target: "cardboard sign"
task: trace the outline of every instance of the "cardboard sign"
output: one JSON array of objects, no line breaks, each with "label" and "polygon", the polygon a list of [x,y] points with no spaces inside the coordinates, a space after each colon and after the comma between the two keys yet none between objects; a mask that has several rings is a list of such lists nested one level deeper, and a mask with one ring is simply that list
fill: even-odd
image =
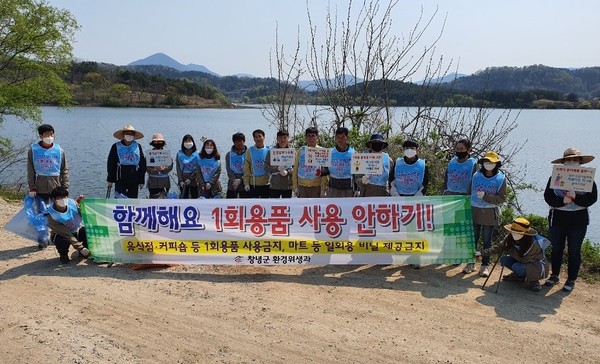
[{"label": "cardboard sign", "polygon": [[565,190],[583,192],[591,192],[593,187],[595,172],[596,169],[592,167],[572,166],[558,165],[554,165],[550,185],[551,188]]},{"label": "cardboard sign", "polygon": [[354,153],[352,159],[352,174],[379,175],[383,172],[383,153]]},{"label": "cardboard sign", "polygon": [[168,166],[172,164],[172,158],[169,150],[163,150],[150,150],[146,152],[147,166],[155,167],[160,166]]},{"label": "cardboard sign", "polygon": [[305,164],[308,166],[329,167],[331,159],[331,148],[324,148],[306,147],[305,152]]},{"label": "cardboard sign", "polygon": [[270,164],[273,166],[293,166],[295,162],[295,156],[296,150],[292,148],[270,148]]}]

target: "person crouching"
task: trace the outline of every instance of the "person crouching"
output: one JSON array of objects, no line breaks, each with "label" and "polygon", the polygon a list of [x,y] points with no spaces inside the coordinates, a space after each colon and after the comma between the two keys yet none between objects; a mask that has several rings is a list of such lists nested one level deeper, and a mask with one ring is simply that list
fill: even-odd
[{"label": "person crouching", "polygon": [[75,249],[79,251],[81,257],[88,258],[90,253],[87,247],[87,242],[85,230],[82,223],[82,217],[79,208],[78,202],[68,198],[68,190],[63,187],[55,187],[51,193],[51,204],[48,210],[48,223],[51,231],[50,238],[58,251],[61,263],[65,264],[70,261],[69,254],[69,246],[72,245]]}]

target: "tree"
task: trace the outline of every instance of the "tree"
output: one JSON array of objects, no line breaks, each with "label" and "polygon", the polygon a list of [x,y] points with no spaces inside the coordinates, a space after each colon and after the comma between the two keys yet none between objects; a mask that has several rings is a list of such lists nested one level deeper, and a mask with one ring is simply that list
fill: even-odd
[{"label": "tree", "polygon": [[61,77],[68,71],[72,57],[72,42],[74,33],[79,27],[76,21],[68,11],[49,6],[45,1],[27,0],[1,0],[0,5],[0,123],[5,115],[14,115],[21,118],[41,121],[41,111],[38,105],[51,103],[66,106],[71,100],[71,94],[66,84]]}]

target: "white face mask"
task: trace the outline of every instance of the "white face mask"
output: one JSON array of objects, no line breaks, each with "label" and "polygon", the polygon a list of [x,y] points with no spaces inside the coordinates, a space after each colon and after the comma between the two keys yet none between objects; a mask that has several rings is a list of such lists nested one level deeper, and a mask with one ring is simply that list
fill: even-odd
[{"label": "white face mask", "polygon": [[132,142],[135,138],[134,136],[130,135],[126,135],[124,136],[124,140],[126,140],[128,142]]},{"label": "white face mask", "polygon": [[517,241],[523,238],[524,235],[518,233],[512,232],[511,231],[512,238],[516,241]]},{"label": "white face mask", "polygon": [[578,166],[580,165],[579,161],[573,160],[568,160],[564,162],[564,165],[567,166]]},{"label": "white face mask", "polygon": [[57,206],[62,208],[66,207],[67,203],[67,198],[63,198],[55,200],[55,202]]},{"label": "white face mask", "polygon": [[489,162],[485,162],[483,165],[484,169],[486,169],[488,171],[493,171],[496,166],[496,164],[494,163]]},{"label": "white face mask", "polygon": [[194,145],[194,143],[192,142],[185,142],[184,144],[184,148],[189,149],[191,149]]},{"label": "white face mask", "polygon": [[212,154],[214,150],[215,149],[209,148],[205,148],[205,152],[208,154]]},{"label": "white face mask", "polygon": [[49,145],[53,144],[54,140],[54,137],[45,137],[42,139],[45,144]]},{"label": "white face mask", "polygon": [[404,156],[406,156],[408,158],[412,158],[416,156],[417,154],[416,150],[412,149],[405,149],[404,152]]}]

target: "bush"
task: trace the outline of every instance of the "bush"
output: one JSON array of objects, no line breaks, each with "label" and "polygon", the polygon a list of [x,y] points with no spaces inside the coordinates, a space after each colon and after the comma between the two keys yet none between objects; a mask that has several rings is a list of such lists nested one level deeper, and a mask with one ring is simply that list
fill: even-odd
[{"label": "bush", "polygon": [[582,245],[582,263],[581,276],[586,282],[593,283],[600,282],[600,245],[595,245],[587,238]]}]

